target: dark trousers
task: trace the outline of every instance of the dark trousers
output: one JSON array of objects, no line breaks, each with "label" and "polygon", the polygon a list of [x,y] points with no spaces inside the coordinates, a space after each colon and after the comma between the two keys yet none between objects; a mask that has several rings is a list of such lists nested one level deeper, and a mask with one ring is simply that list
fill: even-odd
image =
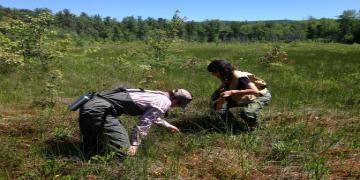
[{"label": "dark trousers", "polygon": [[113,115],[114,110],[112,105],[107,101],[99,97],[95,97],[85,104],[84,104],[80,110],[79,120],[79,124],[83,139],[85,157],[89,158],[94,155],[98,154],[102,154],[110,152],[115,152],[116,157],[122,160],[127,156],[124,152],[124,148],[129,147],[130,145],[128,134],[126,130],[118,119]]}]

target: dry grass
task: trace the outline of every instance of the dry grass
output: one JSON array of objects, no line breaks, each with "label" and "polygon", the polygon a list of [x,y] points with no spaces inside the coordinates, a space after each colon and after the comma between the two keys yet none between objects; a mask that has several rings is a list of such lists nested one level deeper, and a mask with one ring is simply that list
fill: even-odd
[{"label": "dry grass", "polygon": [[329,159],[327,166],[328,166],[330,171],[328,176],[332,179],[336,179],[355,178],[360,178],[360,148],[353,149],[345,148],[332,148],[322,153],[321,156],[325,157]]}]

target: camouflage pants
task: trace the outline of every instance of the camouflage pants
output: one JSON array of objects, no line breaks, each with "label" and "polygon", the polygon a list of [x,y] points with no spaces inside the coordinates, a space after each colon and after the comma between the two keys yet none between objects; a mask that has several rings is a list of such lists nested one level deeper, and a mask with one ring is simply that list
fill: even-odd
[{"label": "camouflage pants", "polygon": [[230,110],[230,109],[237,108],[241,108],[239,115],[245,122],[247,126],[251,129],[251,128],[255,128],[257,125],[259,116],[262,109],[268,104],[271,99],[271,95],[270,93],[266,93],[265,95],[258,97],[252,102],[248,104],[241,106],[231,106],[225,111],[226,112],[221,114],[216,112],[216,116],[220,118],[225,124],[231,124],[232,127],[237,127],[237,123],[241,122]]},{"label": "camouflage pants", "polygon": [[264,106],[268,105],[268,104],[271,99],[271,95],[270,93],[266,93],[265,95],[258,97],[257,97],[255,101],[244,106],[240,113],[240,117],[249,125],[252,126],[256,124],[257,123],[260,112],[264,107]]},{"label": "camouflage pants", "polygon": [[128,134],[126,130],[117,118],[113,115],[113,108],[111,104],[107,101],[99,97],[95,97],[81,107],[80,111],[79,122],[80,128],[83,138],[85,157],[89,158],[94,155],[106,153],[110,151],[116,153],[116,157],[121,160],[125,158],[126,156],[122,149],[130,146]]}]

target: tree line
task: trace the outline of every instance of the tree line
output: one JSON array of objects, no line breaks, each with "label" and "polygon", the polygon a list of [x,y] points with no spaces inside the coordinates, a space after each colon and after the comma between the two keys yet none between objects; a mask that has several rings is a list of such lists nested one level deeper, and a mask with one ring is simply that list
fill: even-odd
[{"label": "tree line", "polygon": [[[176,26],[176,36],[181,39],[186,41],[205,42],[227,42],[278,41],[289,42],[297,40],[309,40],[325,42],[360,43],[360,11],[352,10],[346,10],[336,19],[332,19],[324,18],[318,19],[311,17],[306,20],[297,21],[293,20],[255,21],[232,21],[208,20],[200,22],[192,21],[186,21],[184,17],[179,25]],[[143,19],[141,16],[136,17],[132,16],[124,17],[121,21],[111,17],[102,17],[99,15],[89,15],[83,12],[79,15],[75,15],[67,9],[54,13],[51,10],[42,8],[32,10],[7,8],[0,6],[0,21],[6,21],[9,19],[16,19],[25,20],[29,17],[35,17],[44,12],[50,13],[54,19],[51,23],[51,27],[64,34],[70,34],[78,40],[113,41],[145,41],[158,35],[159,30],[167,30],[171,21],[163,18],[156,19],[152,18]],[[179,18],[179,14],[177,10],[173,18]],[[0,26],[0,33],[6,34]]]}]

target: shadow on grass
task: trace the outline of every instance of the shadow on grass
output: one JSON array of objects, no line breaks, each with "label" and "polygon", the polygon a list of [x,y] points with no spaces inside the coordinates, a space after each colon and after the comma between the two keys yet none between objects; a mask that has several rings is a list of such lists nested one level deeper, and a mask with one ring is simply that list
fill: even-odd
[{"label": "shadow on grass", "polygon": [[236,120],[232,118],[227,119],[229,120],[224,120],[217,118],[212,117],[209,115],[203,115],[205,116],[201,116],[189,117],[185,119],[187,120],[177,121],[173,122],[174,125],[179,128],[181,132],[186,133],[205,133],[216,132],[221,133],[238,134],[244,132],[246,132],[246,127],[243,123]]},{"label": "shadow on grass", "polygon": [[63,139],[51,138],[47,139],[44,143],[45,145],[44,152],[46,156],[46,157],[50,158],[59,157],[64,157],[72,159],[77,161],[84,160],[84,158],[82,148],[82,144],[80,140],[72,137],[68,137]]}]

